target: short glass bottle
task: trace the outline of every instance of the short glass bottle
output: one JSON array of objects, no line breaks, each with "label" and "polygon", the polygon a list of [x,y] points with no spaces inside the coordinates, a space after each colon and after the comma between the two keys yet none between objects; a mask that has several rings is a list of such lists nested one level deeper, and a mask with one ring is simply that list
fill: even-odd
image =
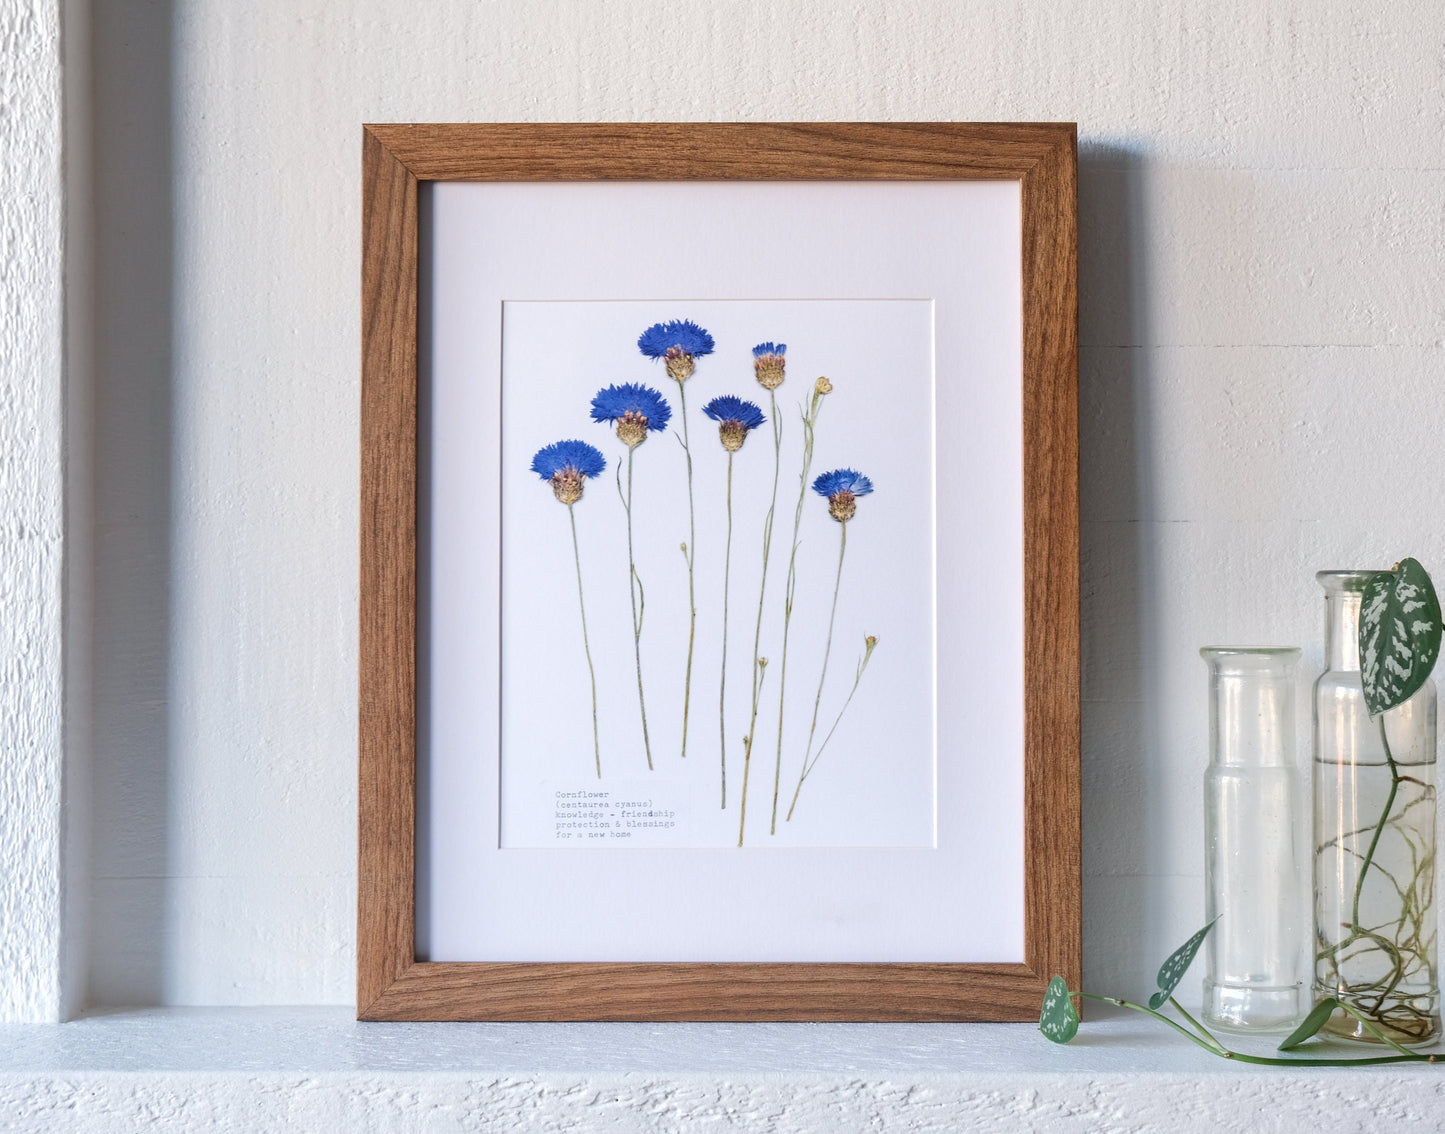
[{"label": "short glass bottle", "polygon": [[1215,647],[1199,651],[1209,667],[1210,763],[1205,775],[1206,920],[1217,923],[1205,943],[1204,1018],[1212,1026],[1225,1031],[1288,1032],[1308,1009],[1307,908],[1304,864],[1307,860],[1297,820],[1300,793],[1295,744],[1295,671],[1301,650],[1290,647]]},{"label": "short glass bottle", "polygon": [[[1358,630],[1363,587],[1378,571],[1326,571],[1316,574],[1326,596],[1326,669],[1314,687],[1314,849],[1315,997],[1335,997],[1361,1013],[1396,1042],[1409,1045],[1431,1042],[1440,1032],[1436,914],[1434,902],[1436,793],[1435,786],[1437,693],[1430,679],[1405,703],[1372,719],[1366,707],[1360,673]],[[1358,1021],[1337,1012],[1323,1030],[1334,1036],[1379,1043]]]}]

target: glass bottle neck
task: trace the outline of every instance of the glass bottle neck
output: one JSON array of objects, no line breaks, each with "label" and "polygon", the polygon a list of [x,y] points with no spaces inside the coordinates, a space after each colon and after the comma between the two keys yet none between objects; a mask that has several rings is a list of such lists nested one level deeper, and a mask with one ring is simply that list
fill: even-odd
[{"label": "glass bottle neck", "polygon": [[1292,767],[1295,759],[1294,724],[1295,669],[1301,651],[1293,647],[1210,647],[1199,651],[1209,667],[1210,763],[1216,767]]},{"label": "glass bottle neck", "polygon": [[1358,629],[1362,595],[1357,591],[1337,591],[1326,594],[1326,628],[1325,637],[1327,669],[1333,671],[1359,671]]}]

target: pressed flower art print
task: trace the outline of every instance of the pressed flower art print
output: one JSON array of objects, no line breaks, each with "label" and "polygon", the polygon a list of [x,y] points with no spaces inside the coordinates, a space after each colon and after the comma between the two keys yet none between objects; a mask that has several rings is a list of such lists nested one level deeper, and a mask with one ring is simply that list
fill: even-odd
[{"label": "pressed flower art print", "polygon": [[[1014,875],[1025,816],[1025,595],[1035,582],[1023,553],[1031,402],[1022,402],[1021,237],[1029,231],[1020,183],[673,180],[422,181],[416,188],[415,285],[378,292],[383,326],[415,309],[415,340],[381,423],[395,448],[416,447],[366,525],[402,565],[367,633],[412,652],[407,683],[374,690],[413,714],[405,743],[415,745],[414,958],[429,963],[620,966],[1011,962],[1022,956],[1027,891]],[[695,147],[695,130],[675,128],[667,145],[627,159],[658,174]],[[414,556],[392,521],[415,522]]]},{"label": "pressed flower art print", "polygon": [[[503,455],[501,844],[515,847],[712,848],[734,855],[828,846],[931,846],[934,834],[930,317],[926,302],[641,301],[507,304],[504,313]],[[849,681],[836,680],[834,649],[861,641]],[[699,732],[695,710],[715,699],[716,726]],[[526,494],[513,497],[509,469],[529,471]],[[774,544],[780,502],[792,521]],[[545,522],[555,503],[566,508],[567,524]]]}]

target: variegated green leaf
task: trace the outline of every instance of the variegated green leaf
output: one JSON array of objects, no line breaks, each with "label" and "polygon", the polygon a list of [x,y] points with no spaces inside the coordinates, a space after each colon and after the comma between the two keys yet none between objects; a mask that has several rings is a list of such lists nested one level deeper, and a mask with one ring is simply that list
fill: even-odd
[{"label": "variegated green leaf", "polygon": [[1292,1050],[1317,1033],[1340,1006],[1340,1002],[1335,998],[1327,998],[1315,1006],[1300,1025],[1280,1044],[1278,1050],[1285,1051]]},{"label": "variegated green leaf", "polygon": [[1359,650],[1363,685],[1367,709],[1372,717],[1406,702],[1428,679],[1439,654],[1442,632],[1441,607],[1429,576],[1415,559],[1403,559],[1393,571],[1376,576],[1366,583],[1362,595],[1359,629]]},{"label": "variegated green leaf", "polygon": [[1039,1024],[1040,1031],[1053,1042],[1065,1045],[1076,1035],[1079,1025],[1079,1017],[1069,993],[1068,986],[1062,977],[1055,975],[1049,984],[1043,1000]]},{"label": "variegated green leaf", "polygon": [[1200,947],[1215,923],[1211,922],[1195,934],[1170,956],[1161,967],[1156,980],[1160,990],[1149,999],[1149,1007],[1156,1010],[1166,1003],[1192,963]]}]

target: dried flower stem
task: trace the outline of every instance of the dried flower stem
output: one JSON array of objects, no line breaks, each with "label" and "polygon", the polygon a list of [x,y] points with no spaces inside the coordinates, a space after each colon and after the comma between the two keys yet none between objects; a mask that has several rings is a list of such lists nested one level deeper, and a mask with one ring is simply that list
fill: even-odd
[{"label": "dried flower stem", "polygon": [[798,552],[800,527],[808,488],[814,445],[814,432],[825,391],[815,386],[809,408],[802,416],[804,445],[798,500],[796,504],[792,542],[785,592],[783,633],[779,674],[779,706],[771,832],[775,834],[780,781],[784,726],[784,712],[789,632],[796,585],[796,557]]},{"label": "dried flower stem", "polygon": [[763,564],[753,652],[750,719],[745,741],[745,756],[738,846],[743,845],[743,824],[745,820],[746,796],[750,763],[760,699],[764,663],[760,654],[760,639],[774,519],[780,470],[780,455],[782,435],[782,425],[777,413],[775,389],[769,389],[770,413],[774,442],[774,472],[770,505],[765,517],[762,542]]},{"label": "dried flower stem", "polygon": [[629,566],[629,590],[632,607],[635,658],[640,710],[646,757],[649,770],[653,770],[650,748],[640,654],[640,638],[645,610],[645,593],[635,565],[633,545],[632,510],[633,488],[633,466],[634,448],[629,445],[627,465],[627,483],[626,496],[622,494],[620,468],[618,472],[618,492],[622,496],[627,519]]},{"label": "dried flower stem", "polygon": [[[750,760],[752,744],[752,736],[744,737],[744,790],[741,797],[738,847],[743,847],[746,816],[746,793],[747,773]],[[758,689],[760,693],[768,660],[765,656],[758,659]]]},{"label": "dried flower stem", "polygon": [[858,665],[853,685],[824,740],[810,760],[806,757],[786,819],[791,820],[804,781],[816,765],[831,739],[857,690],[877,642],[877,638],[870,636],[865,641],[865,652]]},{"label": "dried flower stem", "polygon": [[840,591],[841,577],[846,549],[847,522],[840,522],[840,548],[835,579],[835,588],[830,613],[824,656],[805,756],[803,766],[807,770],[812,752],[812,747],[831,651],[831,642],[834,629],[838,596]]},{"label": "dried flower stem", "polygon": [[600,753],[595,672],[590,652],[590,645],[588,636],[579,548],[573,503],[569,504],[568,509],[574,548],[574,562],[576,567],[583,638],[591,685],[592,705],[592,719],[594,735],[594,751],[597,777],[601,779]]},{"label": "dried flower stem", "polygon": [[695,629],[697,613],[694,585],[695,531],[695,516],[693,492],[693,469],[689,445],[688,422],[685,400],[685,383],[683,379],[677,379],[682,430],[681,441],[686,460],[689,509],[689,540],[683,549],[688,571],[690,616],[688,649],[685,676],[681,753],[685,759],[690,708],[690,683],[695,641]]},{"label": "dried flower stem", "polygon": [[727,650],[731,540],[733,524],[732,493],[734,452],[728,451],[728,458],[726,509],[727,521],[725,552],[722,637],[719,710],[721,757],[721,808],[726,808],[726,739],[725,686],[727,667]]}]

